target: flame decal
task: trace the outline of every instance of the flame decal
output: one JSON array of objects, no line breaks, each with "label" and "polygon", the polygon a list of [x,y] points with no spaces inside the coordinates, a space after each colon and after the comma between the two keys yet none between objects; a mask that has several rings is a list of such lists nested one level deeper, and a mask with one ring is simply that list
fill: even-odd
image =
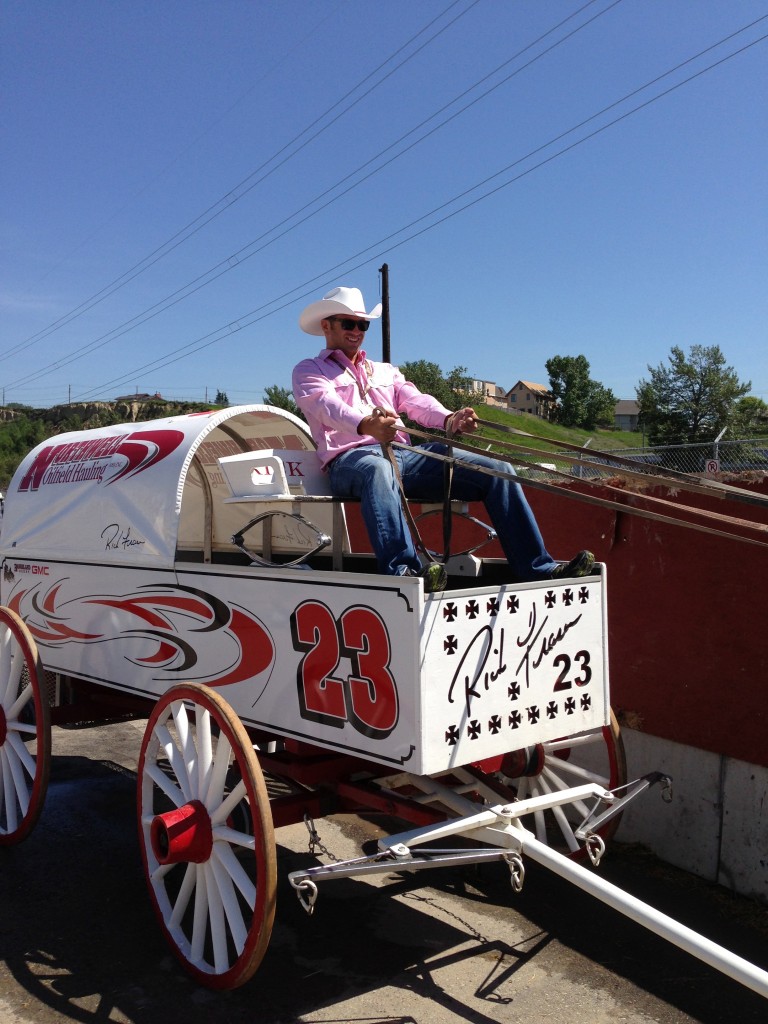
[{"label": "flame decal", "polygon": [[263,642],[265,632],[261,625],[235,607],[232,611],[231,629],[240,641],[239,646],[242,656],[239,663],[230,672],[210,684],[214,686],[224,686],[257,676],[269,668],[274,653],[270,639],[269,648]]},{"label": "flame decal", "polygon": [[160,646],[156,654],[153,656],[137,660],[145,664],[162,664],[170,660],[177,653],[177,649],[171,644],[163,642]]},{"label": "flame decal", "polygon": [[176,449],[184,439],[184,433],[178,430],[167,429],[151,431],[137,431],[130,434],[126,440],[121,443],[117,451],[127,459],[126,465],[106,482],[110,485],[123,478],[132,476],[143,471],[166,457]]},{"label": "flame decal", "polygon": [[[185,673],[185,679],[219,687],[257,679],[270,670],[275,658],[274,643],[264,625],[248,611],[197,589],[180,586],[141,587],[143,592],[121,596],[97,596],[79,597],[60,603],[64,581],[58,581],[45,594],[37,589],[16,591],[7,604],[23,618],[35,639],[51,649],[70,644],[121,642],[122,658],[137,666],[162,671],[154,680],[165,679],[164,673]],[[125,641],[135,639],[143,651],[134,655],[125,652]],[[90,629],[77,629],[71,622],[84,615]],[[204,640],[204,648],[194,637],[201,634],[215,634]],[[147,641],[156,646],[147,653]],[[99,624],[99,632],[93,631],[94,622]],[[267,683],[262,677],[260,690]]]},{"label": "flame decal", "polygon": [[[152,655],[131,660],[133,664],[140,665],[159,665],[170,671],[179,672],[186,672],[196,664],[197,656],[193,646],[179,637],[166,634],[161,632],[150,630],[139,635],[146,636],[151,636],[157,639],[159,644],[157,651]],[[172,667],[173,661],[179,661],[178,665]],[[179,652],[184,656],[179,660]]]},{"label": "flame decal", "polygon": [[[46,610],[42,614],[48,628],[46,629],[38,625],[23,612],[22,601],[29,592],[21,590],[9,600],[8,607],[26,620],[27,625],[34,638],[42,643],[58,643],[69,640],[91,640],[99,638],[99,634],[91,634],[72,629],[61,622],[50,621],[54,616]],[[42,602],[38,603],[38,595],[34,594],[31,599],[32,608],[40,613],[45,604],[51,602],[51,594]],[[54,588],[54,595],[58,588]]]},{"label": "flame decal", "polygon": [[[140,596],[128,598],[118,599],[91,599],[88,603],[116,608],[130,613],[152,625],[161,628],[172,629],[172,623],[168,616],[162,614],[157,597]],[[210,607],[203,601],[184,598],[175,598],[163,596],[162,601],[163,606],[172,610],[185,611],[205,619],[212,619],[212,613]]]},{"label": "flame decal", "polygon": [[52,588],[50,592],[45,596],[43,605],[46,614],[53,615],[55,614],[55,603],[61,584],[58,584]]}]

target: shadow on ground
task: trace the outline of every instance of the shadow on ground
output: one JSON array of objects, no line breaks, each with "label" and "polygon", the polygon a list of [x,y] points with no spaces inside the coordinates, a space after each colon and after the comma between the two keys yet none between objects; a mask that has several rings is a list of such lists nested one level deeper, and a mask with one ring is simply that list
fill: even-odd
[{"label": "shadow on ground", "polygon": [[[288,871],[314,861],[278,844],[279,877],[278,914],[270,948],[256,976],[244,988],[228,993],[209,992],[189,980],[168,950],[154,920],[141,869],[136,823],[136,775],[110,760],[54,756],[48,797],[39,825],[23,845],[0,849],[0,952],[5,963],[0,974],[0,1001],[24,1019],[44,1024],[66,1020],[92,1024],[113,1021],[147,1024],[178,1017],[181,1006],[186,1024],[275,1024],[300,1020],[336,1020],[331,1008],[360,994],[401,988],[430,1002],[436,1012],[422,1020],[466,1020],[476,1024],[507,1019],[505,1005],[514,1002],[515,976],[530,963],[589,988],[593,966],[675,1010],[664,1021],[698,1021],[704,1024],[765,1024],[768,1003],[535,865],[529,867],[523,893],[513,894],[504,866],[387,876],[381,890],[355,880],[334,881],[323,888],[315,915],[306,917],[286,879]],[[641,850],[618,847],[604,858],[600,871],[614,883],[752,961],[768,968],[766,910],[664,866]],[[457,971],[470,960],[481,962],[480,981],[464,999],[449,995],[437,976],[447,968]],[[416,1018],[398,1015],[396,1006],[379,1017],[365,1016],[366,1024],[408,1024]],[[355,818],[363,839],[368,826]]]}]

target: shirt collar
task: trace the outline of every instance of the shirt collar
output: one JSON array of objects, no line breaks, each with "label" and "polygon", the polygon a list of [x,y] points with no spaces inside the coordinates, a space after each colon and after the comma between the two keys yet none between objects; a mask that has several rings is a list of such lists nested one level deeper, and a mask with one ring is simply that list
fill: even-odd
[{"label": "shirt collar", "polygon": [[332,349],[326,348],[320,354],[320,358],[336,362],[340,362],[344,365],[354,369],[366,363],[367,357],[365,350],[362,349],[358,350],[358,356],[357,360],[354,364],[345,353],[339,349]]}]

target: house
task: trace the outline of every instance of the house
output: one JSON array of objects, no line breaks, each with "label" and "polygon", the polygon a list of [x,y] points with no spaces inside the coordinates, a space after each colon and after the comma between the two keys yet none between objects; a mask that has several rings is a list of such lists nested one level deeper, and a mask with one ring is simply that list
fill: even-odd
[{"label": "house", "polygon": [[494,382],[473,379],[471,382],[471,394],[481,397],[486,404],[505,407],[506,403],[506,395],[504,389]]},{"label": "house", "polygon": [[626,431],[635,431],[639,430],[639,416],[640,408],[638,402],[634,400],[620,400],[615,404],[614,415],[614,425],[615,429]]},{"label": "house", "polygon": [[112,400],[118,402],[140,402],[161,401],[165,401],[159,392],[155,393],[154,395],[147,393],[135,393],[118,397]]},{"label": "house", "polygon": [[505,394],[507,410],[514,412],[525,412],[546,419],[550,419],[555,408],[556,404],[555,398],[547,387],[537,383],[520,380]]}]

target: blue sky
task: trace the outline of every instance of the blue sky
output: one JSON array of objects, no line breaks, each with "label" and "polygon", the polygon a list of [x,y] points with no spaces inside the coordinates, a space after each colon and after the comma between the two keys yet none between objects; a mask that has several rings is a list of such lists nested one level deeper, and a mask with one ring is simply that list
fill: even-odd
[{"label": "blue sky", "polygon": [[[418,0],[0,0],[1,34],[0,398],[40,406],[147,391],[201,402],[224,390],[232,403],[260,402],[267,385],[289,386],[292,366],[321,345],[296,326],[301,309],[336,284],[361,286],[369,308],[379,300],[379,267],[389,264],[393,362],[423,358],[510,387],[520,378],[547,383],[545,361],[553,355],[586,355],[594,378],[625,399],[674,346],[717,345],[751,391],[768,402],[768,102],[768,0]],[[372,327],[366,350],[380,355],[380,332]]]}]

